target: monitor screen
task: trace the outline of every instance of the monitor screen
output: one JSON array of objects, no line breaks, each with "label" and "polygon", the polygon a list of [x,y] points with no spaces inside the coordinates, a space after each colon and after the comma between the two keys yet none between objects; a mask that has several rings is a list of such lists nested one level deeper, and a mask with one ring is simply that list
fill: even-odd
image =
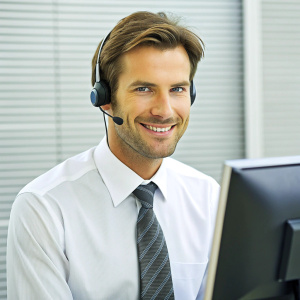
[{"label": "monitor screen", "polygon": [[204,300],[219,299],[241,300],[266,299],[299,299],[300,257],[300,156],[296,157],[268,158],[254,160],[248,159],[227,161],[224,166],[222,184],[210,262],[208,269],[207,282]]}]

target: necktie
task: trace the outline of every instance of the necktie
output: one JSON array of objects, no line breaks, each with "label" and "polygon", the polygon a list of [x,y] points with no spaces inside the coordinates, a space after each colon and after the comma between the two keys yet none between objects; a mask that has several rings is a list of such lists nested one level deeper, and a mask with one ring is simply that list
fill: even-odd
[{"label": "necktie", "polygon": [[147,185],[140,185],[133,193],[139,200],[142,206],[139,212],[137,223],[137,243],[140,272],[140,299],[152,300],[153,299],[174,299],[172,280],[168,252],[164,236],[161,228],[153,210],[153,199],[154,193],[157,187],[155,183],[151,182]]}]

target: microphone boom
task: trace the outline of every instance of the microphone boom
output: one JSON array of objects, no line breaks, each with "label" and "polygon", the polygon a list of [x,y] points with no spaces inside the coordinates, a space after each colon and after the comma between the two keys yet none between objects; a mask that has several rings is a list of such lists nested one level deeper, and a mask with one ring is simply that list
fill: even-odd
[{"label": "microphone boom", "polygon": [[110,117],[111,117],[115,124],[120,125],[124,124],[123,123],[123,119],[119,117],[114,117],[106,112],[100,107],[98,108],[105,114]]}]

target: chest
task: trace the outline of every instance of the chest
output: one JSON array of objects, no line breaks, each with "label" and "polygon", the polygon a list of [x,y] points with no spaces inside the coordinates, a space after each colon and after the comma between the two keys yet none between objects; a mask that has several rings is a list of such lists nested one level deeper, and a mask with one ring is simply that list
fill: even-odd
[{"label": "chest", "polygon": [[[136,241],[136,223],[139,208],[134,197],[131,197],[115,208],[109,201],[105,204],[93,207],[86,204],[82,207],[78,206],[72,210],[72,214],[66,213],[64,220],[65,228],[65,251],[69,266],[68,275],[68,283],[72,291],[74,299],[138,299],[139,289],[139,271]],[[207,263],[209,230],[208,226],[206,208],[197,209],[191,212],[191,207],[184,202],[190,199],[177,200],[176,205],[169,206],[159,198],[155,201],[162,204],[155,207],[156,214],[165,235],[169,252],[175,295],[180,296],[185,295],[185,299],[195,299],[200,286]]]}]

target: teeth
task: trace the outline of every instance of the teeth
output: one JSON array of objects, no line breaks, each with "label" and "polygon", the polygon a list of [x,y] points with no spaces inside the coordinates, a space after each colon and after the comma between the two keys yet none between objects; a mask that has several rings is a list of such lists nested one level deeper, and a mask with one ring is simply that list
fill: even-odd
[{"label": "teeth", "polygon": [[153,131],[158,132],[165,132],[170,130],[171,128],[171,126],[163,128],[157,127],[146,125],[144,125],[145,127]]}]

